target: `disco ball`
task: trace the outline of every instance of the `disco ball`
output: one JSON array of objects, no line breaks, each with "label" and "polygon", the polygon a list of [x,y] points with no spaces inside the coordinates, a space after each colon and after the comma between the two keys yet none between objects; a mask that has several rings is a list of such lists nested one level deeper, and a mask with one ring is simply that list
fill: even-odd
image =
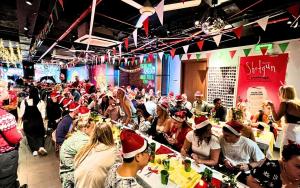
[{"label": "disco ball", "polygon": [[217,17],[213,18],[215,17],[208,17],[201,25],[201,27],[204,33],[208,35],[215,35],[220,33],[224,28],[226,24],[225,23],[221,18]]}]

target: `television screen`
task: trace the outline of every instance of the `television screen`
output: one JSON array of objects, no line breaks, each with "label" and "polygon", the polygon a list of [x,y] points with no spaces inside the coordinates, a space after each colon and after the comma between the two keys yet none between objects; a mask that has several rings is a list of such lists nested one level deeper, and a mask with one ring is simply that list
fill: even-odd
[{"label": "television screen", "polygon": [[10,68],[0,67],[0,78],[4,80],[6,80],[11,79],[15,81],[15,79],[20,78],[18,77],[23,77],[24,75],[24,73],[23,68]]}]

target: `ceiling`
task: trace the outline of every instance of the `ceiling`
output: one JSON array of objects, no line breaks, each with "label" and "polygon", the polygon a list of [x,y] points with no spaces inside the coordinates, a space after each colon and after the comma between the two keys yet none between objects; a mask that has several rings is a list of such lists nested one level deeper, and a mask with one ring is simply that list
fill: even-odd
[{"label": "ceiling", "polygon": [[[96,8],[93,29],[93,36],[101,37],[122,42],[124,38],[129,37],[129,44],[128,55],[136,55],[149,52],[167,51],[173,48],[178,48],[175,53],[184,53],[181,46],[191,44],[188,52],[194,52],[199,50],[195,43],[200,40],[205,40],[203,51],[217,49],[212,37],[200,32],[200,29],[195,27],[195,21],[203,21],[214,10],[216,14],[224,20],[229,27],[236,27],[243,24],[250,24],[245,28],[241,39],[237,39],[231,28],[223,31],[222,41],[218,48],[222,48],[290,39],[295,38],[300,38],[300,26],[290,27],[289,21],[293,22],[296,18],[287,11],[287,8],[300,2],[296,0],[219,0],[215,8],[212,8],[212,0],[202,0],[200,5],[192,8],[170,11],[164,13],[164,25],[161,25],[156,14],[149,17],[149,35],[147,37],[143,28],[138,29],[138,50],[135,46],[131,35],[140,16],[139,10],[127,4],[120,0],[97,0],[100,1]],[[37,62],[49,47],[61,37],[75,20],[92,4],[92,0],[63,0],[64,10],[58,2],[62,0],[32,0],[32,5],[26,4],[25,0],[1,0],[0,5],[1,10],[0,15],[0,38],[20,45],[23,57],[27,60]],[[78,56],[82,55],[82,51],[86,50],[86,45],[73,42],[79,38],[79,34],[84,30],[88,33],[91,14],[87,14],[59,43],[42,58],[45,59],[53,59],[53,55],[58,54],[71,57],[62,61],[67,61]],[[265,32],[256,24],[251,23],[265,16],[270,16],[269,23]],[[94,46],[89,47],[90,53],[102,55],[110,48],[106,48]],[[165,4],[180,2],[184,0],[165,0]],[[162,0],[151,0],[151,5],[155,6]],[[146,0],[134,0],[141,5],[147,4]],[[128,52],[123,46],[122,52]],[[87,23],[85,28],[83,23]],[[24,30],[25,26],[29,30]],[[79,27],[82,29],[78,32]],[[44,26],[48,23],[48,27]]]}]

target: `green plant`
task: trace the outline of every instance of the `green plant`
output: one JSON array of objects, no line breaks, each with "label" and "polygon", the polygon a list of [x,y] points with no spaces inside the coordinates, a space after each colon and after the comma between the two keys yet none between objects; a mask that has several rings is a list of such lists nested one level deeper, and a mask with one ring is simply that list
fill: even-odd
[{"label": "green plant", "polygon": [[199,173],[202,175],[202,179],[206,181],[207,182],[211,182],[212,181],[213,173],[210,169],[206,168],[205,168],[203,172]]},{"label": "green plant", "polygon": [[233,188],[237,187],[237,181],[235,175],[236,174],[230,174],[229,176],[223,175],[222,178],[223,176],[223,181],[226,185],[227,183],[227,186]]}]

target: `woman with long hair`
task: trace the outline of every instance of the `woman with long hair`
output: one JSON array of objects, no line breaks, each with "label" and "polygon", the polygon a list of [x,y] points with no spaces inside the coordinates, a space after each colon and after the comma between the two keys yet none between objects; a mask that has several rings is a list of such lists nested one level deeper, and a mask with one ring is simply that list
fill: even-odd
[{"label": "woman with long hair", "polygon": [[31,150],[32,153],[33,151],[33,156],[37,156],[38,154],[42,155],[46,155],[48,153],[47,152],[44,147],[44,141],[45,131],[44,122],[46,111],[45,103],[40,98],[38,89],[35,87],[31,87],[29,90],[29,98],[24,100],[21,104],[20,109],[19,118],[22,118],[23,122],[23,129],[27,139],[28,144]]},{"label": "woman with long hair", "polygon": [[186,136],[186,138],[183,146],[181,150],[181,154],[184,156],[188,155],[188,154],[191,149],[192,153],[191,156],[195,161],[195,162],[199,164],[203,164],[211,166],[214,166],[218,164],[220,153],[221,152],[219,140],[217,136],[213,135],[211,130],[212,126],[208,119],[204,116],[199,116],[201,117],[196,117],[194,121],[194,127],[193,125],[194,130],[190,131]]},{"label": "woman with long hair", "polygon": [[[63,188],[73,188],[74,186],[74,160],[75,156],[81,148],[87,144],[89,140],[89,138],[92,134],[95,126],[95,124],[92,118],[88,118],[88,119],[80,117],[80,118],[74,121],[73,122],[74,126],[72,132],[68,137],[63,143],[60,149],[59,158],[60,156],[60,168],[59,172],[62,185]],[[83,108],[87,108],[85,107],[80,107]]]},{"label": "woman with long hair", "polygon": [[289,142],[290,141],[298,143],[300,143],[300,101],[297,96],[295,88],[292,86],[281,86],[279,89],[279,97],[281,101],[279,108],[280,109],[276,112],[275,107],[274,109],[274,104],[271,102],[267,103],[271,106],[273,116],[276,122],[280,120],[282,116],[284,116],[286,121],[286,124],[283,130],[283,137],[282,142],[283,146],[288,144]]},{"label": "woman with long hair", "polygon": [[87,145],[81,149],[75,157],[75,187],[79,188],[83,188],[87,187],[92,188],[104,188],[105,179],[110,168],[115,162],[117,158],[116,149],[114,142],[113,135],[111,128],[107,123],[103,123],[97,122],[94,131]]}]

